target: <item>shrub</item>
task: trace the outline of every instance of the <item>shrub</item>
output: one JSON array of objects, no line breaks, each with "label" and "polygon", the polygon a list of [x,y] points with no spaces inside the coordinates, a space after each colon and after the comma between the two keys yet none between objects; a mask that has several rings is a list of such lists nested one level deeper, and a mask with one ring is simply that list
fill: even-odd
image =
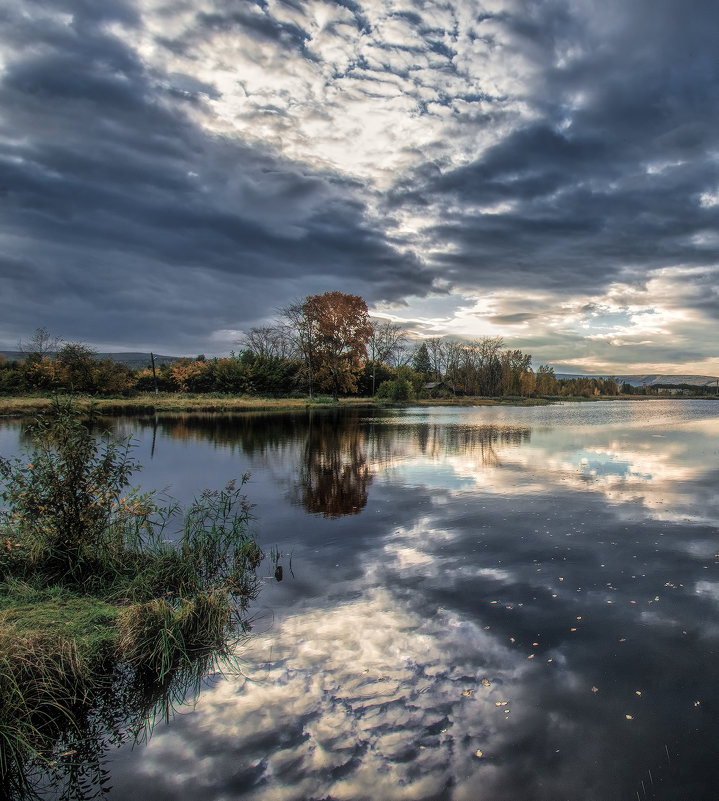
[{"label": "shrub", "polygon": [[377,392],[377,397],[381,399],[385,399],[393,401],[402,401],[409,400],[412,396],[412,386],[408,380],[404,379],[396,379],[388,381],[383,381],[380,385]]}]

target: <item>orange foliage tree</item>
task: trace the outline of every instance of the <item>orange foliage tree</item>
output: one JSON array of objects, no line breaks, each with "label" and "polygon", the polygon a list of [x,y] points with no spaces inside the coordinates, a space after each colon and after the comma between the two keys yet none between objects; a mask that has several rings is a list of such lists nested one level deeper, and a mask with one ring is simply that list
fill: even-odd
[{"label": "orange foliage tree", "polygon": [[312,363],[311,368],[320,386],[330,389],[336,402],[340,393],[355,392],[357,387],[356,378],[367,356],[366,346],[372,335],[372,328],[366,303],[360,296],[342,293],[338,291],[330,291],[320,295],[308,296],[302,305],[303,317],[310,324],[312,345],[311,352]]}]

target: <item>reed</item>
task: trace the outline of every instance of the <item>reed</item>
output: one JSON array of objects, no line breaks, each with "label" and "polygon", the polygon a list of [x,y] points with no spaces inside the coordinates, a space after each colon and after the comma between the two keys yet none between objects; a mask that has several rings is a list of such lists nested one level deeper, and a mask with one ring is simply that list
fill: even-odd
[{"label": "reed", "polygon": [[145,731],[158,714],[168,716],[209,670],[233,665],[237,645],[250,628],[246,612],[259,587],[256,570],[264,556],[250,532],[251,506],[242,492],[248,475],[218,491],[206,491],[187,508],[156,504],[152,493],[129,492],[125,486],[136,465],[130,454],[131,443],[97,439],[81,421],[78,408],[60,403],[30,429],[33,446],[23,460],[0,459],[0,478],[3,482],[0,551],[0,790],[10,795],[32,794],[31,778],[49,770],[71,781],[85,781],[89,762],[103,775],[97,756],[106,741]]}]

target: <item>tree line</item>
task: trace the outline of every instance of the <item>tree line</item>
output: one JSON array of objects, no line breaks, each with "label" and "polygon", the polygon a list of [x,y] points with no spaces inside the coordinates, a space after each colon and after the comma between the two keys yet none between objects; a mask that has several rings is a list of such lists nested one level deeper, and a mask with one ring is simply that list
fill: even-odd
[{"label": "tree line", "polygon": [[413,340],[406,328],[387,320],[370,318],[366,302],[359,296],[335,291],[310,296],[279,309],[273,323],[247,330],[237,344],[239,349],[226,358],[179,358],[168,364],[135,369],[109,359],[97,359],[94,351],[83,343],[65,342],[39,328],[30,340],[19,345],[24,357],[16,361],[0,360],[0,393],[10,395],[55,391],[110,395],[153,392],[214,393],[271,397],[310,396],[328,392],[336,401],[341,396],[375,397],[396,401],[430,397],[484,396],[489,397],[595,396],[620,394],[616,380],[608,378],[557,379],[552,368],[543,364],[533,371],[531,355],[505,346],[502,337],[482,337],[471,341],[440,337]]}]

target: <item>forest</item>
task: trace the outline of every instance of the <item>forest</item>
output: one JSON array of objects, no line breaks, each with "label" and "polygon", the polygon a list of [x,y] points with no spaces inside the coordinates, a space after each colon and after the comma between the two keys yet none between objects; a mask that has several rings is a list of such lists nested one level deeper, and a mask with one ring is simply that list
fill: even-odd
[{"label": "forest", "polygon": [[239,395],[274,398],[330,395],[334,400],[351,396],[401,402],[426,398],[481,397],[583,397],[614,396],[634,391],[632,387],[621,386],[612,378],[583,377],[559,380],[547,364],[533,370],[531,354],[506,347],[502,338],[485,336],[473,340],[444,337],[417,339],[404,327],[386,319],[371,318],[362,297],[334,291],[308,297],[279,310],[272,324],[249,329],[237,342],[237,350],[225,357],[185,357],[157,365],[149,360],[144,368],[134,369],[116,360],[99,358],[93,349],[82,342],[66,342],[40,327],[28,341],[19,343],[22,358],[12,361],[0,356],[0,394],[12,396],[59,392],[128,397],[149,392]]}]

